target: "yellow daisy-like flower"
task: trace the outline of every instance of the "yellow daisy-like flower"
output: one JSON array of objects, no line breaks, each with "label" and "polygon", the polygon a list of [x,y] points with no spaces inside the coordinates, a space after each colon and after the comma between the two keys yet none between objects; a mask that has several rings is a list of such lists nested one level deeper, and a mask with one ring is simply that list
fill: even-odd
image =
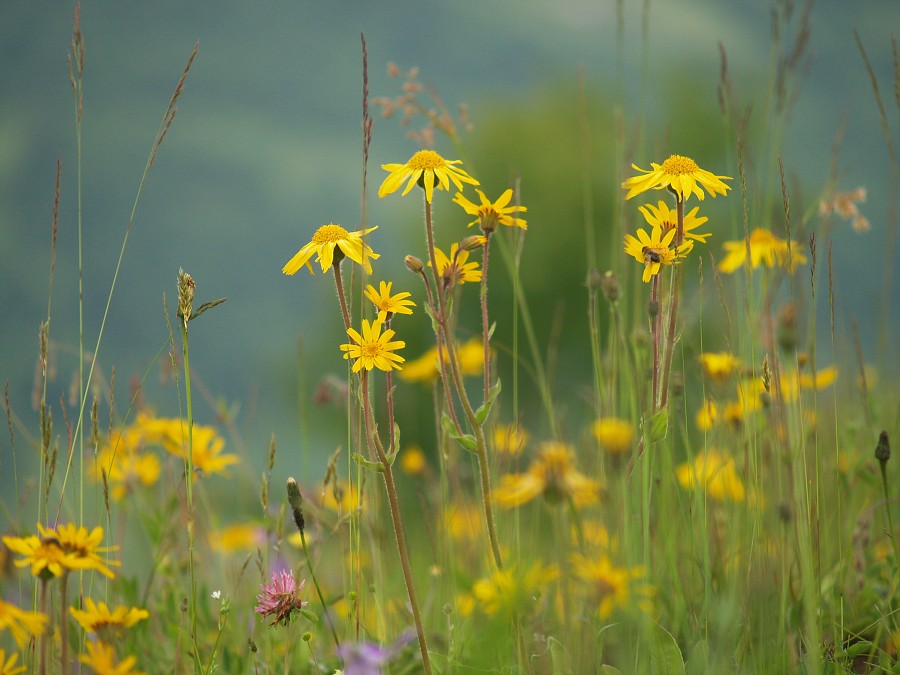
[{"label": "yellow daisy-like flower", "polygon": [[526,473],[503,475],[496,491],[497,504],[505,508],[512,508],[526,503],[542,495],[551,505],[563,502],[571,498],[576,506],[584,506],[598,501],[600,488],[597,482],[578,472],[574,465],[574,452],[571,446],[557,442],[545,442],[538,456],[532,463]]},{"label": "yellow daisy-like flower", "polygon": [[461,160],[447,160],[433,150],[422,150],[417,152],[404,164],[385,164],[381,167],[389,173],[378,190],[378,196],[381,198],[398,190],[404,182],[408,181],[402,195],[406,195],[417,182],[424,188],[427,202],[431,203],[434,187],[448,191],[451,179],[459,191],[463,189],[463,183],[479,185],[478,181],[473,178],[462,169],[454,165],[462,164]]},{"label": "yellow daisy-like flower", "polygon": [[411,298],[411,293],[407,292],[402,292],[395,295],[391,296],[391,292],[392,282],[380,281],[378,291],[371,284],[367,285],[365,292],[365,296],[373,303],[380,312],[385,312],[391,314],[404,314],[411,315],[412,311],[411,307],[415,307],[415,303],[407,298]]},{"label": "yellow daisy-like flower", "polygon": [[[432,382],[440,376],[440,369],[438,363],[438,353],[436,347],[432,347],[418,358],[405,364],[402,371],[398,375],[407,382]],[[473,376],[482,374],[484,365],[484,353],[482,341],[478,338],[473,338],[457,348],[457,358],[462,376]]]},{"label": "yellow daisy-like flower", "polygon": [[672,155],[661,165],[651,162],[652,170],[644,170],[632,163],[632,168],[645,174],[627,179],[620,186],[628,191],[625,198],[629,199],[634,196],[652,189],[670,189],[677,194],[679,199],[684,201],[692,194],[696,195],[700,201],[704,199],[704,188],[713,198],[718,194],[725,195],[730,187],[721,181],[732,179],[726,176],[718,176],[700,168],[693,159],[680,155]]},{"label": "yellow daisy-like flower", "polygon": [[[212,426],[194,424],[192,437],[193,449],[192,457],[195,474],[194,479],[198,475],[225,474],[227,467],[239,462],[239,458],[236,454],[223,453],[225,441]],[[165,449],[170,453],[183,459],[187,458],[189,452],[187,430],[187,422],[179,418],[157,420],[164,432],[162,442]]]},{"label": "yellow daisy-like flower", "polygon": [[734,460],[715,449],[710,449],[705,452],[697,455],[694,461],[679,465],[676,469],[676,475],[679,483],[684,489],[691,490],[697,489],[704,490],[710,498],[719,501],[743,502],[746,498],[746,491],[743,483],[737,473]]},{"label": "yellow daisy-like flower", "polygon": [[391,341],[396,332],[391,329],[386,329],[382,334],[382,322],[377,319],[370,322],[362,319],[362,335],[353,328],[347,329],[347,333],[356,344],[350,343],[340,345],[340,349],[345,352],[344,359],[356,359],[351,370],[356,374],[363,368],[369,371],[376,367],[381,370],[387,372],[396,369],[401,370],[400,363],[404,362],[404,358],[392,352],[405,347],[405,341]]},{"label": "yellow daisy-like flower", "polygon": [[0,648],[0,675],[18,675],[21,673],[26,672],[27,668],[23,665],[16,665],[18,660],[19,654],[17,653],[11,653],[8,658],[4,649]]},{"label": "yellow daisy-like flower", "polygon": [[112,434],[108,442],[101,448],[94,466],[94,473],[96,480],[100,481],[105,473],[112,500],[119,501],[138,486],[150,487],[158,481],[161,471],[160,461],[155,453],[141,451],[144,441],[144,435],[141,428],[135,424]]},{"label": "yellow daisy-like flower", "polygon": [[513,456],[519,456],[530,438],[527,431],[513,423],[506,425],[499,425],[494,428],[493,435],[494,448],[497,453]]},{"label": "yellow daisy-like flower", "polygon": [[458,243],[452,243],[449,257],[435,246],[435,257],[438,267],[439,276],[444,280],[444,284],[449,287],[469,282],[480,282],[482,278],[482,272],[477,261],[467,262],[469,255],[469,251],[460,249]]},{"label": "yellow daisy-like flower", "polygon": [[597,604],[597,614],[602,621],[608,618],[617,610],[631,611],[635,609],[648,614],[653,610],[652,598],[655,589],[647,583],[636,583],[646,575],[643,566],[623,567],[616,567],[606,554],[597,559],[586,557],[577,553],[572,556],[572,568],[576,577],[580,579],[587,587],[587,597]]},{"label": "yellow daisy-like flower", "polygon": [[108,566],[120,566],[120,562],[101,558],[99,554],[117,550],[118,546],[108,547],[99,547],[103,537],[103,529],[98,526],[89,533],[85,527],[77,527],[73,524],[59,526],[57,530],[44,528],[39,522],[37,526],[42,536],[33,535],[21,538],[4,536],[3,540],[8,548],[25,557],[14,562],[17,567],[30,566],[32,575],[38,577],[51,576],[61,576],[65,570],[88,570],[93,569],[110,578],[115,576]]},{"label": "yellow daisy-like flower", "polygon": [[477,218],[468,224],[469,228],[477,223],[484,232],[491,232],[495,230],[498,223],[507,226],[515,226],[527,231],[527,222],[513,214],[527,211],[526,207],[519,205],[508,206],[513,194],[513,189],[507,189],[494,203],[490,202],[481,190],[475,189],[480,198],[481,204],[477,205],[465,198],[461,192],[457,192],[453,201],[463,208],[469,214]]},{"label": "yellow daisy-like flower", "polygon": [[313,269],[309,261],[313,254],[317,255],[316,261],[320,263],[323,272],[327,271],[333,264],[342,260],[345,256],[363,267],[367,273],[372,274],[371,264],[368,259],[376,259],[381,256],[373,252],[363,238],[367,234],[375,230],[377,226],[354,232],[349,232],[341,226],[332,223],[321,226],[315,233],[309,243],[303,246],[283,268],[282,272],[287,275],[293,275],[302,267],[306,265],[312,275]]},{"label": "yellow daisy-like flower", "polygon": [[748,240],[741,240],[725,242],[722,247],[728,252],[719,264],[720,271],[724,273],[732,273],[744,265],[747,260],[747,253],[749,248],[751,269],[755,269],[764,264],[770,268],[777,266],[788,268],[792,274],[798,265],[806,263],[807,259],[796,243],[792,242],[789,246],[787,241],[776,236],[768,230],[761,228],[757,228],[750,233]]},{"label": "yellow daisy-like flower", "polygon": [[677,257],[683,257],[691,248],[692,242],[688,241],[676,250],[671,248],[676,232],[671,229],[663,235],[661,227],[654,226],[649,237],[643,228],[637,229],[637,238],[629,234],[625,234],[625,253],[632,256],[640,263],[645,264],[642,279],[646,284],[659,272],[663,264],[668,265],[674,264]]},{"label": "yellow daisy-like flower", "polygon": [[91,667],[96,675],[147,675],[143,672],[134,669],[136,662],[136,656],[128,656],[122,662],[117,662],[115,651],[112,646],[99,642],[86,642],[87,653],[79,656],[81,662]]},{"label": "yellow daisy-like flower", "polygon": [[634,436],[634,426],[630,421],[618,418],[608,417],[596,421],[593,426],[593,434],[605,451],[611,454],[620,455],[629,451],[632,447]]},{"label": "yellow daisy-like flower", "polygon": [[[669,208],[664,200],[660,200],[657,207],[649,203],[638,208],[650,226],[659,226],[664,234],[671,230],[677,230],[677,210]],[[711,233],[700,234],[692,231],[708,221],[707,217],[696,217],[699,207],[695,207],[684,216],[683,232],[685,240],[693,240],[704,244]]]},{"label": "yellow daisy-like flower", "polygon": [[741,360],[736,357],[732,354],[727,352],[706,352],[699,355],[698,359],[706,377],[715,382],[721,383],[727,381],[731,376],[741,365]]},{"label": "yellow daisy-like flower", "polygon": [[480,579],[473,585],[472,592],[481,610],[489,616],[513,616],[533,606],[535,597],[545,591],[547,586],[557,578],[558,572],[554,566],[543,566],[538,560],[523,574],[519,574],[514,567],[495,571],[488,579]]},{"label": "yellow daisy-like flower", "polygon": [[103,602],[96,603],[90,598],[85,598],[84,605],[86,609],[80,610],[74,607],[69,607],[70,615],[89,633],[99,633],[105,631],[113,632],[123,629],[130,628],[138,622],[149,617],[149,612],[145,609],[134,607],[117,606],[113,611]]},{"label": "yellow daisy-like flower", "polygon": [[0,600],[0,634],[5,630],[9,630],[17,646],[22,650],[31,638],[41,636],[46,629],[48,622],[48,617],[42,613],[24,610],[13,604]]}]

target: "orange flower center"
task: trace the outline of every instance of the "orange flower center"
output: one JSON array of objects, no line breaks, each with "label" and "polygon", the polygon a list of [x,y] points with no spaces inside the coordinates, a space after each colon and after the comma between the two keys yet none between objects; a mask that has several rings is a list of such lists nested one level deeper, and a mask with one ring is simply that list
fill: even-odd
[{"label": "orange flower center", "polygon": [[678,176],[691,174],[699,170],[699,168],[695,161],[687,157],[679,155],[671,155],[663,164],[661,168],[666,174]]},{"label": "orange flower center", "polygon": [[362,344],[360,348],[362,358],[374,358],[380,355],[382,351],[382,344],[376,342]]},{"label": "orange flower center", "polygon": [[331,243],[335,243],[342,240],[346,240],[349,236],[349,232],[341,226],[334,224],[329,224],[321,226],[312,237],[312,241],[317,244]]},{"label": "orange flower center", "polygon": [[410,169],[419,170],[433,170],[442,167],[446,165],[446,160],[437,153],[431,150],[422,150],[415,153],[410,159],[407,164]]}]

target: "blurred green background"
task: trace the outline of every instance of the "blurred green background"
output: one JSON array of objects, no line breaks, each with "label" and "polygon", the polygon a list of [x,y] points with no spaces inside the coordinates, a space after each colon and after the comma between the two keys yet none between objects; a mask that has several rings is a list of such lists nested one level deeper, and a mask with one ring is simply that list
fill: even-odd
[{"label": "blurred green background", "polygon": [[[563,414],[584,414],[590,352],[585,323],[585,160],[590,162],[590,183],[600,268],[623,271],[623,288],[631,293],[640,270],[626,259],[610,227],[620,212],[633,232],[638,202],[623,208],[619,181],[631,171],[614,152],[619,127],[627,156],[643,168],[675,151],[692,156],[706,169],[736,177],[733,136],[727,134],[717,98],[722,43],[736,95],[760,134],[767,114],[765,83],[771,71],[772,13],[787,14],[789,3],[706,0],[512,2],[310,2],[128,3],[85,0],[80,9],[86,45],[83,175],[85,341],[92,350],[138,182],[163,111],[196,39],[201,45],[176,117],[147,181],[127,248],[98,362],[105,379],[115,366],[118,409],[127,407],[130,382],[147,374],[145,400],[163,415],[178,415],[177,397],[151,364],[167,338],[161,295],[173,306],[179,266],[196,278],[199,302],[227,295],[229,301],[192,324],[192,366],[215,403],[199,403],[197,421],[213,422],[215,405],[231,409],[249,452],[262,463],[272,432],[278,436],[279,470],[315,481],[328,454],[345,441],[344,412],[308,403],[323,375],[345,373],[337,346],[344,339],[330,275],[283,277],[281,267],[323,222],[336,222],[355,230],[361,217],[361,30],[368,42],[370,95],[396,97],[401,81],[387,76],[386,63],[421,68],[421,80],[436,87],[449,106],[466,101],[475,129],[462,135],[468,161],[492,199],[518,178],[529,213],[522,274],[543,350],[554,344],[558,355],[554,388]],[[66,66],[75,4],[8,0],[0,5],[0,302],[0,379],[9,385],[20,471],[37,426],[32,397],[40,322],[46,318],[52,204],[57,156],[62,160],[61,207],[51,333],[56,348],[55,377],[48,395],[62,434],[58,400],[70,393],[77,346],[76,170],[74,109]],[[829,173],[834,136],[845,123],[838,178],[839,190],[867,186],[870,198],[860,208],[874,227],[862,237],[843,224],[833,233],[839,337],[849,335],[849,316],[858,317],[867,352],[875,343],[889,218],[896,219],[897,197],[871,86],[851,30],[858,30],[880,82],[896,144],[897,112],[892,96],[891,32],[900,28],[895,0],[849,3],[829,0],[814,5],[799,91],[781,143],[796,217],[812,212]],[[384,162],[404,162],[417,148],[396,119],[383,119],[376,109],[369,168],[368,224],[381,226],[370,241],[380,255],[375,275],[422,296],[402,262],[408,252],[424,257],[419,197],[376,199]],[[741,199],[737,181],[729,199],[703,202],[714,233],[711,248],[720,257],[722,241],[737,238]],[[511,285],[497,264],[491,299],[500,348],[510,340]],[[752,137],[748,158],[753,186],[773,187],[771,137]],[[440,247],[465,235],[466,220],[443,192],[436,200]],[[431,329],[422,313],[396,322],[410,359],[425,350]],[[430,421],[416,416],[399,420],[407,440],[427,439]],[[4,490],[11,484],[9,439],[3,434],[0,469]],[[590,143],[586,144],[579,111],[579,72],[583,76]],[[526,419],[539,410],[523,378],[522,403]],[[750,226],[781,226],[754,210]],[[786,28],[797,29],[804,7],[795,4]],[[439,138],[436,149],[450,159],[458,156],[450,143]],[[781,52],[789,54],[797,34],[786,31]],[[892,319],[888,342],[896,349],[898,321]],[[820,335],[828,336],[827,309],[820,312]],[[478,321],[464,319],[463,327],[477,332]],[[726,347],[707,336],[707,348]],[[476,288],[462,290],[475,303]]]}]

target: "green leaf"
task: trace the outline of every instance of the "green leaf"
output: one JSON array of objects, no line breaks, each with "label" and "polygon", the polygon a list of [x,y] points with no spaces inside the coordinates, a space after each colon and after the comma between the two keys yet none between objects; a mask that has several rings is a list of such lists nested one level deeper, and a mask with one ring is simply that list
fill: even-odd
[{"label": "green leaf", "polygon": [[861,655],[869,651],[873,646],[873,642],[866,640],[862,640],[859,642],[855,643],[847,648],[845,651],[848,659],[852,660]]},{"label": "green leaf", "polygon": [[472,453],[477,453],[477,442],[474,436],[470,434],[466,434],[461,436],[451,432],[450,437],[462,446],[466,450]]},{"label": "green leaf", "polygon": [[574,675],[574,673],[571,656],[562,644],[553,637],[549,637],[548,640],[551,658],[553,675]]},{"label": "green leaf", "polygon": [[386,457],[389,465],[393,465],[400,447],[400,430],[398,425],[395,422],[393,426],[394,432],[394,446],[387,452]]},{"label": "green leaf", "polygon": [[650,445],[666,438],[668,423],[668,412],[665,407],[651,417],[647,426],[647,440]]},{"label": "green leaf", "polygon": [[489,394],[487,400],[480,406],[476,412],[476,420],[479,425],[483,425],[490,414],[493,405],[501,390],[501,383],[499,379],[489,390]]},{"label": "green leaf", "polygon": [[203,303],[197,310],[193,312],[189,318],[189,321],[195,319],[208,310],[225,302],[228,298],[220,298],[213,301]]},{"label": "green leaf", "polygon": [[620,675],[620,670],[610,665],[605,664],[600,666],[598,673],[600,675]]},{"label": "green leaf", "polygon": [[385,469],[384,465],[380,462],[374,462],[367,460],[358,453],[353,453],[352,456],[355,461],[362,466],[366,468],[376,472],[383,473]]},{"label": "green leaf", "polygon": [[431,320],[432,329],[435,334],[439,334],[439,325],[433,312],[430,304],[426,302],[423,305],[424,310]]},{"label": "green leaf", "polygon": [[663,675],[684,675],[685,671],[684,661],[681,650],[674,638],[668,631],[658,624],[654,623],[651,629],[651,642],[650,646],[651,662],[651,671]]},{"label": "green leaf", "polygon": [[301,607],[300,612],[305,618],[314,623],[318,623],[319,619],[317,615],[312,611],[308,609],[302,608]]}]

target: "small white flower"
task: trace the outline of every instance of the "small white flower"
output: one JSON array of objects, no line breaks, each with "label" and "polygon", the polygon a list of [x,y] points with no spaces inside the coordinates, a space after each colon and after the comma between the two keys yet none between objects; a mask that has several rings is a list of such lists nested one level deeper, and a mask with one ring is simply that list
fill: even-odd
[{"label": "small white flower", "polygon": [[216,600],[220,600],[221,598],[221,592],[220,590],[216,590],[211,593],[211,597]]}]

